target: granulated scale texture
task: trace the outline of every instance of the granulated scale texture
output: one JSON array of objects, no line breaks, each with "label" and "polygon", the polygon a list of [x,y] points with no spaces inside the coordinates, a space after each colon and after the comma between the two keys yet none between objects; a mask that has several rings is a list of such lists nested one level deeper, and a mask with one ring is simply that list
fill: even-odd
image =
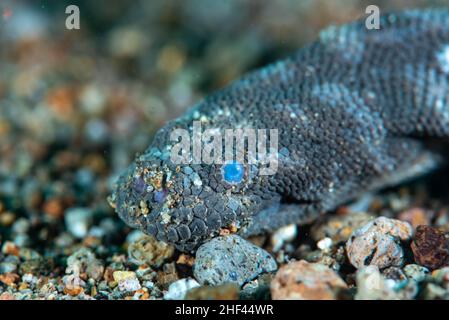
[{"label": "granulated scale texture", "polygon": [[[254,72],[206,98],[180,118],[170,122],[157,133],[152,144],[128,169],[121,177],[111,200],[121,218],[130,225],[169,243],[184,251],[193,250],[225,229],[234,230],[244,236],[270,231],[287,224],[306,222],[365,192],[391,185],[427,172],[437,166],[442,157],[441,151],[432,142],[449,136],[449,10],[424,10],[382,15],[379,30],[368,30],[363,21],[324,30],[318,39],[291,57]],[[243,163],[244,173],[241,183],[227,183],[220,164],[175,165],[170,160],[170,135],[175,128],[183,128],[192,133],[193,120],[201,121],[202,129],[213,128],[225,129],[232,128],[279,129],[278,155],[279,163],[277,174],[266,176],[259,174],[262,164],[248,165]]]}]

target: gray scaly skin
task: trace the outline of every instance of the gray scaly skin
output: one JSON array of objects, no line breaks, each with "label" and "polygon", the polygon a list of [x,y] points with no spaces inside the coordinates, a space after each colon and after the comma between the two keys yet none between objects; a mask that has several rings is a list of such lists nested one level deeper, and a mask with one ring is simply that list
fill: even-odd
[{"label": "gray scaly skin", "polygon": [[[119,180],[111,200],[121,218],[128,224],[175,246],[181,251],[191,251],[226,228],[231,229],[244,236],[270,231],[287,224],[309,222],[319,215],[365,193],[398,183],[422,174],[437,167],[444,155],[433,147],[449,137],[449,10],[409,11],[381,16],[381,30],[367,30],[363,21],[329,28],[321,33],[319,39],[301,50],[295,55],[249,74],[220,91],[210,95],[180,118],[170,122],[159,130],[147,151],[137,158]],[[279,129],[279,166],[276,174],[271,176],[257,175],[258,166],[245,166],[245,179],[237,185],[228,184],[222,177],[222,165],[176,165],[170,162],[170,134],[174,128],[192,129],[193,120],[201,120],[203,130],[210,128],[246,128]]]}]

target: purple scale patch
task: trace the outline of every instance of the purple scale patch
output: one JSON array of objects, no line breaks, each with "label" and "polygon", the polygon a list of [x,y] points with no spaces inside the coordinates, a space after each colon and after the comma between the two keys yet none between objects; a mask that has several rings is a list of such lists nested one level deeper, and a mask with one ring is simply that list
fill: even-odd
[{"label": "purple scale patch", "polygon": [[133,188],[137,193],[142,194],[145,192],[147,186],[143,178],[141,177],[137,177],[139,178],[135,178],[133,182]]},{"label": "purple scale patch", "polygon": [[163,203],[168,193],[168,192],[165,188],[164,190],[156,191],[154,194],[154,201],[160,204]]}]

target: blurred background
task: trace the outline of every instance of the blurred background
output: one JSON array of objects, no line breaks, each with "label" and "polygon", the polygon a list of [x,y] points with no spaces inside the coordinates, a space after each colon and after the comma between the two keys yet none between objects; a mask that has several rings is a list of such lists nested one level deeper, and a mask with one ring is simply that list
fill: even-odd
[{"label": "blurred background", "polygon": [[[288,55],[316,37],[320,29],[331,24],[339,24],[364,16],[366,5],[375,4],[383,11],[419,7],[448,5],[449,1],[387,0],[382,1],[330,0],[216,0],[114,1],[110,0],[80,1],[0,0],[0,245],[2,249],[0,260],[8,254],[10,248],[28,248],[33,257],[52,257],[53,265],[43,272],[57,274],[63,270],[58,262],[81,245],[94,248],[97,255],[105,259],[122,250],[129,231],[115,215],[106,200],[115,179],[134,157],[148,146],[155,131],[168,120],[177,116],[205,95],[224,86],[243,73]],[[80,7],[81,30],[67,30],[65,9],[70,3]]]}]

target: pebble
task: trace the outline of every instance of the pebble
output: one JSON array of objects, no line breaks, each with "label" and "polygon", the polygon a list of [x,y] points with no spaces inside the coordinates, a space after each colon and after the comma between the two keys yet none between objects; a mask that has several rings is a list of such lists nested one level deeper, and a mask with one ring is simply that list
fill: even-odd
[{"label": "pebble", "polygon": [[138,29],[133,28],[128,26],[126,27],[118,28],[113,30],[108,39],[108,44],[110,52],[115,56],[120,57],[133,57],[137,55],[148,46],[148,37]]},{"label": "pebble", "polygon": [[354,267],[361,268],[370,265],[377,265],[380,269],[392,266],[401,266],[404,261],[404,254],[401,241],[406,241],[410,239],[412,235],[412,228],[408,223],[383,217],[379,217],[353,232],[346,244],[346,249],[349,260]]},{"label": "pebble", "polygon": [[18,257],[14,256],[8,256],[4,258],[3,258],[1,263],[0,264],[0,274],[7,273],[11,273],[16,272],[17,269],[19,264],[20,264],[20,260]]},{"label": "pebble", "polygon": [[136,276],[136,273],[131,271],[115,271],[113,274],[114,281],[116,281],[118,285],[119,291],[126,292],[133,292],[138,290],[142,288],[139,281]]},{"label": "pebble", "polygon": [[423,295],[424,299],[429,300],[448,300],[449,298],[449,291],[444,288],[436,284],[432,283],[428,283],[423,290]]},{"label": "pebble", "polygon": [[431,213],[426,210],[422,208],[412,208],[402,212],[398,215],[398,219],[402,221],[405,221],[411,224],[414,229],[415,229],[420,225],[428,225],[430,221]]},{"label": "pebble", "polygon": [[422,225],[417,227],[415,235],[411,246],[415,260],[417,263],[430,269],[438,269],[449,265],[449,240],[446,238],[444,233],[435,228],[428,226]]},{"label": "pebble", "polygon": [[22,276],[22,281],[31,285],[36,285],[38,281],[38,278],[32,274],[28,273]]},{"label": "pebble", "polygon": [[8,286],[13,286],[20,278],[19,274],[11,273],[0,274],[0,282]]},{"label": "pebble", "polygon": [[21,247],[19,251],[19,257],[24,260],[30,260],[42,258],[40,254],[35,250],[28,248]]},{"label": "pebble", "polygon": [[230,235],[217,237],[200,246],[196,254],[196,259],[193,268],[193,273],[198,282],[202,284],[217,285],[229,282],[239,284],[240,286],[254,279],[261,274],[274,271],[278,268],[274,259],[269,253],[236,235]]},{"label": "pebble", "polygon": [[441,269],[433,271],[429,280],[425,285],[422,295],[424,299],[430,299],[449,300],[449,266]]},{"label": "pebble", "polygon": [[404,272],[409,279],[412,279],[417,282],[420,282],[426,279],[426,277],[429,273],[429,269],[425,267],[415,264],[407,264],[403,269]]},{"label": "pebble", "polygon": [[383,276],[376,265],[372,265],[360,268],[357,272],[356,279],[357,291],[355,297],[356,300],[384,300],[413,299],[418,293],[418,287],[415,281],[400,280],[396,281],[393,279],[389,279]]},{"label": "pebble", "polygon": [[164,295],[164,299],[167,300],[182,300],[184,299],[186,294],[189,290],[200,286],[200,284],[194,279],[189,278],[185,278],[174,282],[169,286],[168,290]]},{"label": "pebble", "polygon": [[270,287],[272,281],[274,277],[274,274],[270,273],[268,274],[264,274],[260,276],[256,279],[251,281],[243,286],[240,292],[239,298],[243,300],[269,300],[271,296]]},{"label": "pebble", "polygon": [[136,278],[136,273],[132,271],[114,271],[113,274],[113,279],[118,283],[128,279],[135,278]]},{"label": "pebble", "polygon": [[286,242],[289,242],[295,239],[297,235],[297,226],[293,224],[292,225],[288,225],[279,229],[275,231],[271,237],[271,243],[273,248],[273,252],[278,252],[283,246]]},{"label": "pebble", "polygon": [[79,239],[84,238],[87,234],[90,227],[92,223],[92,210],[85,208],[71,208],[66,211],[65,216],[65,224],[67,229],[74,237]]},{"label": "pebble", "polygon": [[339,291],[347,288],[346,284],[336,272],[324,265],[316,263],[310,263],[304,260],[292,262],[280,268],[271,284],[271,295],[274,300],[284,300],[288,299],[307,300],[332,300],[337,298]]},{"label": "pebble", "polygon": [[324,251],[328,251],[332,246],[333,243],[331,238],[327,237],[326,237],[317,242],[317,246],[320,250]]},{"label": "pebble", "polygon": [[0,225],[6,227],[10,227],[14,222],[16,218],[16,216],[14,213],[10,212],[1,212],[0,215]]},{"label": "pebble", "polygon": [[23,218],[18,218],[14,223],[11,228],[12,232],[16,233],[17,234],[24,234],[28,232],[31,226],[29,221]]},{"label": "pebble", "polygon": [[376,265],[372,265],[360,268],[357,272],[356,276],[357,292],[355,296],[355,300],[378,300],[383,298],[387,298],[387,294],[389,293],[394,284],[393,280],[386,282]]},{"label": "pebble", "polygon": [[8,255],[19,256],[20,248],[12,242],[10,241],[5,241],[2,246],[2,248],[1,252],[6,255]]},{"label": "pebble", "polygon": [[401,268],[395,267],[388,267],[388,268],[381,270],[382,275],[387,279],[391,279],[397,281],[397,282],[406,281],[408,279],[405,273]]},{"label": "pebble", "polygon": [[335,216],[329,215],[325,216],[312,227],[311,231],[311,235],[314,240],[318,241],[325,238],[329,238],[335,243],[344,242],[348,240],[353,231],[357,229],[374,219],[374,216],[366,213],[352,213],[352,212],[342,216],[339,215]]},{"label": "pebble", "polygon": [[239,286],[234,283],[227,283],[222,285],[214,286],[202,286],[194,288],[187,292],[185,299],[188,300],[237,300],[239,297],[239,290],[240,292]]},{"label": "pebble", "polygon": [[27,260],[23,262],[19,265],[19,273],[21,274],[30,273],[37,274],[41,273],[45,273],[53,267],[52,260],[46,259],[39,257],[40,258],[35,258]]},{"label": "pebble", "polygon": [[146,264],[153,267],[160,267],[164,261],[172,257],[174,251],[174,247],[161,241],[157,241],[154,237],[146,235],[142,235],[128,245],[128,254],[130,262],[131,262],[137,265],[141,265]]},{"label": "pebble", "polygon": [[436,282],[440,284],[444,284],[449,290],[449,267],[446,267],[441,269],[433,271],[432,274],[432,278],[435,279]]},{"label": "pebble", "polygon": [[449,232],[449,208],[447,208],[439,211],[435,216],[435,222],[434,220],[435,227],[444,232]]},{"label": "pebble", "polygon": [[86,273],[88,277],[97,280],[102,279],[104,271],[104,267],[100,260],[96,258],[94,253],[88,248],[81,248],[68,257],[67,264],[66,273],[71,274],[78,275],[82,273]]},{"label": "pebble", "polygon": [[174,262],[170,262],[172,263],[165,263],[162,267],[162,271],[157,272],[157,276],[156,278],[158,286],[165,290],[168,290],[169,285],[178,280],[179,280],[179,276],[177,272],[176,267]]}]

